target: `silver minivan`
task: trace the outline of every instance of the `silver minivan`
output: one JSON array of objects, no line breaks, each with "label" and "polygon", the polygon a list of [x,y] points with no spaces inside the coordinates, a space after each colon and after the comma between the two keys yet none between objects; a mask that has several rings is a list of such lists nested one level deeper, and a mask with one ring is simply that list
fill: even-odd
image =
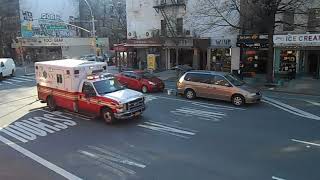
[{"label": "silver minivan", "polygon": [[233,102],[232,103],[237,106],[240,106],[246,103],[255,103],[261,101],[262,95],[260,91],[254,88],[249,86],[244,82],[233,75],[229,73],[209,71],[189,71],[182,76],[177,83],[177,89],[179,94],[185,95],[186,98],[191,99],[198,97],[208,98],[221,100]]}]

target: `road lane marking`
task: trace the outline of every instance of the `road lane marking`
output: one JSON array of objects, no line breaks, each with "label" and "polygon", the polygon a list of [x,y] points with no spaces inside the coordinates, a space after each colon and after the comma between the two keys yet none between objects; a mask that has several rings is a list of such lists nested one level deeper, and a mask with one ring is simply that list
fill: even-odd
[{"label": "road lane marking", "polygon": [[8,84],[16,86],[20,86],[23,87],[20,85],[18,85],[11,82],[3,81],[1,81],[3,82],[1,83]]},{"label": "road lane marking", "polygon": [[141,163],[135,162],[135,161],[130,159],[130,158],[119,155],[121,154],[114,153],[109,150],[104,149],[102,148],[91,146],[89,147],[99,152],[109,156],[109,160],[110,160],[124,164],[132,166],[141,168],[145,168],[147,166]]},{"label": "road lane marking", "polygon": [[320,106],[320,103],[312,101],[305,100],[305,102],[307,102],[315,106]]},{"label": "road lane marking", "polygon": [[28,150],[7,139],[2,136],[0,136],[0,141],[17,151],[26,156],[37,162],[45,167],[70,180],[82,180],[81,178],[67,171],[52,163],[44,159]]},{"label": "road lane marking", "polygon": [[25,81],[23,81],[12,79],[6,79],[6,81],[12,82],[16,82],[21,83]]},{"label": "road lane marking", "polygon": [[307,118],[316,120],[320,120],[320,117],[315,115],[302,110],[291,106],[287,104],[285,104],[279,101],[266,97],[264,97],[262,101],[278,108],[288,112],[290,113],[298,116]]},{"label": "road lane marking", "polygon": [[154,100],[158,99],[158,98],[151,95],[147,95],[145,98],[145,103],[148,103]]},{"label": "road lane marking", "polygon": [[294,139],[290,139],[294,142],[301,143],[303,144],[315,146],[320,147],[320,144],[310,142],[304,141]]},{"label": "road lane marking", "polygon": [[287,180],[285,179],[274,176],[272,176],[272,180]]},{"label": "road lane marking", "polygon": [[158,97],[157,98],[170,100],[184,102],[191,103],[198,106],[199,105],[200,105],[212,108],[213,107],[219,108],[219,107],[223,109],[242,110],[247,110],[243,108],[238,108],[229,106],[219,105],[213,104],[202,102],[193,102],[195,101],[181,99],[175,98],[166,97],[162,96],[158,96],[154,95],[154,97]]},{"label": "road lane marking", "polygon": [[189,135],[190,136],[194,136],[196,134],[195,131],[191,131],[183,130],[185,129],[178,127],[180,128],[159,124],[160,123],[146,122],[143,124],[139,124],[138,127],[146,128],[147,129],[156,131],[161,132],[165,134],[173,135],[174,136],[186,139],[190,139]]},{"label": "road lane marking", "polygon": [[14,79],[21,80],[21,81],[25,81],[26,83],[26,81],[31,82],[35,82],[35,79],[31,80],[33,79],[29,79],[18,77],[14,77]]},{"label": "road lane marking", "polygon": [[97,165],[108,170],[112,172],[120,177],[120,179],[128,179],[127,176],[133,176],[137,173],[132,169],[131,169],[127,167],[132,167],[139,168],[143,169],[147,167],[147,165],[142,163],[138,160],[136,160],[140,158],[135,158],[129,157],[132,155],[129,155],[122,153],[118,150],[112,150],[109,148],[104,146],[102,147],[92,146],[88,146],[89,149],[80,150],[76,151],[83,157]]},{"label": "road lane marking", "polygon": [[35,76],[18,76],[21,77],[28,79],[35,80]]},{"label": "road lane marking", "polygon": [[1,132],[13,138],[18,140],[23,143],[26,143],[30,141],[36,140],[39,136],[43,137],[48,135],[48,132],[52,134],[65,129],[69,128],[69,127],[77,125],[77,123],[73,121],[72,122],[72,118],[65,116],[57,114],[50,113],[46,113],[41,116],[37,116],[22,120],[17,121],[5,127],[0,128],[0,132]]},{"label": "road lane marking", "polygon": [[191,117],[194,116],[198,117],[198,119],[215,122],[219,122],[222,118],[228,116],[224,113],[218,112],[213,112],[200,110],[187,107],[182,107],[170,112],[174,114],[174,115],[181,116]]}]

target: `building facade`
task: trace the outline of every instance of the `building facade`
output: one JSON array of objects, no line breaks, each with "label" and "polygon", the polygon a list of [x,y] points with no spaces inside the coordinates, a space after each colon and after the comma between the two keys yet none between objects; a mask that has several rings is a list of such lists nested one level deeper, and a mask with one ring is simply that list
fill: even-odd
[{"label": "building facade", "polygon": [[313,1],[305,11],[307,13],[299,13],[287,12],[283,14],[276,17],[279,20],[281,20],[290,24],[300,24],[300,26],[292,26],[285,24],[283,24],[276,29],[276,35],[273,37],[274,41],[275,50],[274,59],[274,68],[275,74],[279,77],[284,77],[288,74],[293,73],[299,76],[308,76],[316,78],[320,78],[320,8],[320,1]]},{"label": "building facade", "polygon": [[231,72],[231,62],[240,63],[236,56],[232,56],[233,52],[237,53],[236,40],[237,34],[222,30],[203,33],[198,33],[196,29],[192,24],[194,7],[197,5],[198,1],[194,0],[156,0],[152,1],[148,0],[126,0],[127,14],[127,34],[128,42],[124,45],[128,51],[128,58],[135,67],[143,68],[147,68],[147,58],[150,54],[155,55],[157,63],[158,69],[169,69],[177,65],[188,65],[196,69],[212,69]]},{"label": "building facade", "polygon": [[[10,19],[13,21],[1,21],[3,25],[1,29],[7,36],[3,36],[0,38],[3,45],[2,52],[3,50],[2,56],[10,57],[14,58],[17,64],[22,64],[26,62],[39,61],[55,59],[60,59],[64,57],[74,57],[86,54],[94,54],[96,50],[96,44],[94,38],[81,38],[81,31],[79,27],[80,18],[79,9],[79,0],[50,0],[46,1],[40,0],[20,0],[15,1],[0,0],[1,8],[5,8],[12,9],[7,13],[0,12],[5,19]],[[104,48],[109,49],[109,43],[107,38],[102,40],[107,41],[102,43]],[[13,23],[8,26],[8,22],[12,22]],[[13,8],[14,10],[10,12]]]}]

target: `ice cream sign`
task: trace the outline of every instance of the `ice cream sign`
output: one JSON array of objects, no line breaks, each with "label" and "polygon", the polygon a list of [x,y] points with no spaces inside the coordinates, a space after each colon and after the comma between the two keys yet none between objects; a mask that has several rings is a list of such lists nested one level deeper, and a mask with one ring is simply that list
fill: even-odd
[{"label": "ice cream sign", "polygon": [[273,39],[275,46],[320,46],[320,34],[296,34],[292,35],[274,35]]}]

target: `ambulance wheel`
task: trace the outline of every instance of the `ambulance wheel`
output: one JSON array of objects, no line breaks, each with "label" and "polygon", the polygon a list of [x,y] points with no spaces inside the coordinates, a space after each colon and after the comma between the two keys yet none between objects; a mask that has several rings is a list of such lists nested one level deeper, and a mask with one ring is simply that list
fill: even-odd
[{"label": "ambulance wheel", "polygon": [[47,99],[47,105],[50,111],[54,111],[58,108],[57,107],[55,103],[54,98],[51,96],[50,95]]},{"label": "ambulance wheel", "polygon": [[101,113],[102,113],[102,117],[104,121],[108,124],[110,124],[114,123],[115,119],[114,114],[111,109],[106,108],[104,109],[103,109]]}]

